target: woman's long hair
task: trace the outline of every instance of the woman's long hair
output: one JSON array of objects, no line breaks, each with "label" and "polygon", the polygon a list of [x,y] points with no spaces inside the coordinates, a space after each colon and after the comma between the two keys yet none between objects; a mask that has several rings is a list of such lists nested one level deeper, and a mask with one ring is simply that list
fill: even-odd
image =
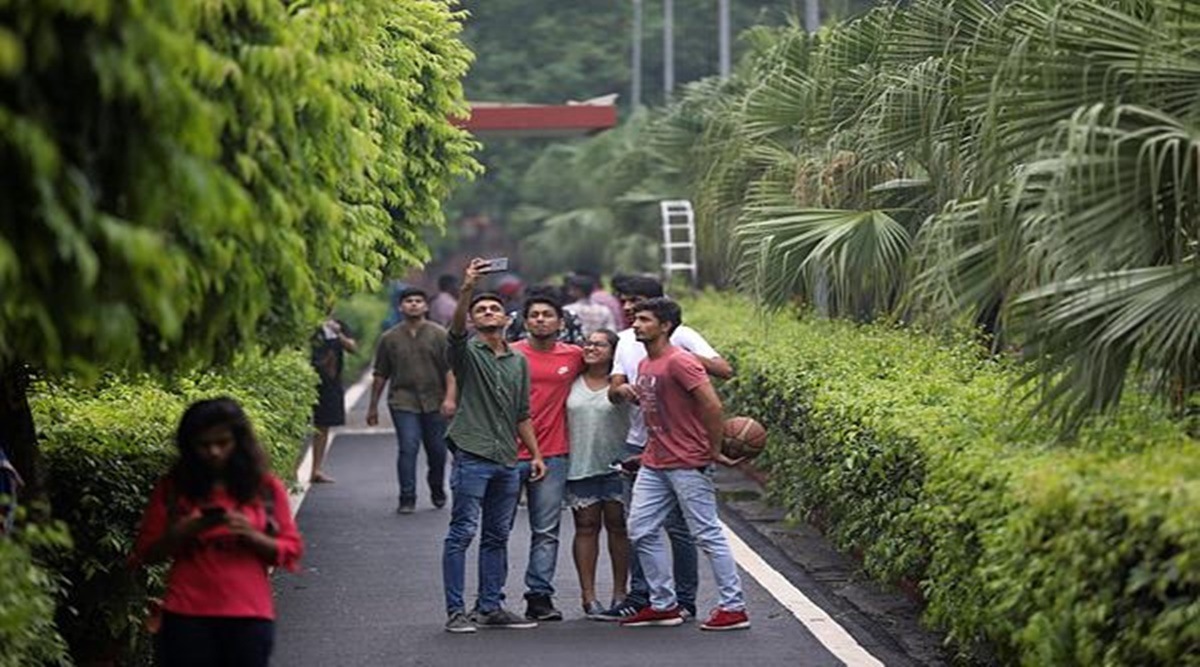
[{"label": "woman's long hair", "polygon": [[228,427],[233,434],[235,445],[230,460],[219,476],[225,483],[228,493],[240,503],[248,503],[257,496],[268,470],[266,455],[255,437],[251,423],[241,406],[232,398],[222,397],[194,402],[185,412],[181,419],[175,438],[179,456],[170,473],[180,495],[199,502],[209,496],[218,477],[197,455],[198,439],[203,432],[215,427]]},{"label": "woman's long hair", "polygon": [[606,338],[610,347],[611,354],[606,371],[611,374],[614,361],[616,348],[619,341],[619,337],[617,333],[607,328],[601,328],[588,335],[601,334]]}]

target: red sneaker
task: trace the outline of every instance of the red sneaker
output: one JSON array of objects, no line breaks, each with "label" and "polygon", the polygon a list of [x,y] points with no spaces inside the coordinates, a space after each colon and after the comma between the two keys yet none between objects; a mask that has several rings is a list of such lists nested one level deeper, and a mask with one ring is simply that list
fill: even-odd
[{"label": "red sneaker", "polygon": [[746,629],[750,628],[750,621],[747,614],[744,610],[730,611],[717,608],[711,614],[708,620],[700,626],[700,630],[713,631],[724,631]]},{"label": "red sneaker", "polygon": [[680,606],[676,605],[669,609],[662,611],[655,610],[652,606],[647,606],[634,615],[620,620],[620,625],[624,627],[660,627],[681,625],[684,621],[681,615]]}]

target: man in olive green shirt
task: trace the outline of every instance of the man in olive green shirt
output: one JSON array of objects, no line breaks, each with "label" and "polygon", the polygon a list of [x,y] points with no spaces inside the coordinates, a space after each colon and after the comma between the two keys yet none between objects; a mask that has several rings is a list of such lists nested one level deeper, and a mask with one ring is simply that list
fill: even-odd
[{"label": "man in olive green shirt", "polygon": [[[515,514],[521,479],[516,465],[518,437],[532,453],[530,480],[535,481],[545,476],[545,468],[529,414],[529,373],[527,359],[511,350],[502,334],[508,321],[503,302],[495,294],[473,294],[486,262],[476,258],[467,269],[449,332],[447,357],[458,383],[458,405],[447,435],[454,455],[451,474],[453,495],[451,520],[443,551],[443,576],[448,618],[445,629],[454,633],[476,632],[477,627],[533,628],[538,625],[502,608],[503,590],[507,575],[507,545]],[[466,553],[479,525],[482,529],[479,552],[479,594],[473,613],[468,616],[463,598]],[[468,313],[478,336],[469,340],[466,326]]]},{"label": "man in olive green shirt", "polygon": [[455,378],[449,367],[447,356],[447,333],[442,327],[427,320],[428,305],[426,294],[418,288],[408,287],[398,295],[398,305],[404,320],[383,334],[377,346],[374,367],[374,380],[366,419],[369,426],[378,425],[378,402],[385,384],[389,386],[388,404],[398,439],[397,474],[399,485],[398,513],[409,514],[415,511],[417,495],[417,458],[419,449],[424,446],[428,468],[427,479],[433,505],[439,509],[447,502],[444,487],[447,450],[445,439],[446,421],[455,412]]}]

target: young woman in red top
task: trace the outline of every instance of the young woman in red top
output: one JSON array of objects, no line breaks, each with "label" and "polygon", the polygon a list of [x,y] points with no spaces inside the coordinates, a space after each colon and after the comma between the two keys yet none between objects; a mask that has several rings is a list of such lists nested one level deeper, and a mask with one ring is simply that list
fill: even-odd
[{"label": "young woman in red top", "polygon": [[302,541],[290,514],[287,494],[281,482],[267,471],[266,457],[255,438],[251,424],[239,404],[225,397],[193,403],[183,415],[175,437],[180,456],[168,474],[159,481],[145,510],[134,554],[135,563],[148,564],[171,560],[161,626],[157,634],[157,663],[165,666],[268,665],[274,637],[274,608],[267,568],[277,565],[295,570],[302,551]]}]

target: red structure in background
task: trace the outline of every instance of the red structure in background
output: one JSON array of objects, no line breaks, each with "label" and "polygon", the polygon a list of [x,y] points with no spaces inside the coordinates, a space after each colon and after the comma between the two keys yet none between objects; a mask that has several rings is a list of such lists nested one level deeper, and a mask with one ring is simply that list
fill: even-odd
[{"label": "red structure in background", "polygon": [[493,137],[568,137],[592,134],[615,127],[617,123],[617,111],[613,95],[590,102],[561,105],[512,104],[500,103],[471,103],[471,115],[467,118],[451,119],[455,124],[482,138]]},{"label": "red structure in background", "polygon": [[[451,119],[454,124],[485,140],[492,138],[562,138],[586,136],[614,128],[617,124],[616,95],[607,95],[589,100],[558,105],[470,102],[470,117]],[[460,231],[460,246],[457,253],[420,270],[415,270],[404,278],[408,282],[433,287],[435,277],[442,272],[460,276],[468,260],[475,256],[515,255],[516,249],[511,239],[506,238],[501,227],[487,215],[476,215],[456,221]]]}]

